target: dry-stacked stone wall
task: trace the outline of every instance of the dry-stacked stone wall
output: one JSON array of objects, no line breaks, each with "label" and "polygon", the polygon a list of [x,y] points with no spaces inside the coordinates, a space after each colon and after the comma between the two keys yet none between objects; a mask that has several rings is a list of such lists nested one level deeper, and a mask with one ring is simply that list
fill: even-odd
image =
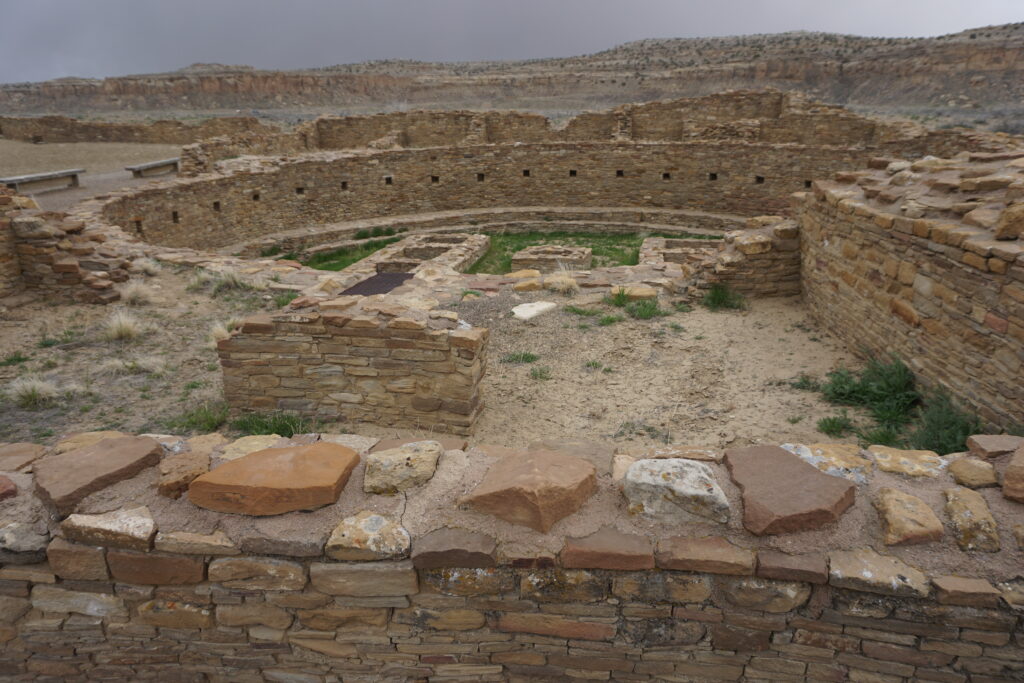
[{"label": "dry-stacked stone wall", "polygon": [[33,142],[120,142],[170,144],[187,144],[218,136],[230,136],[260,132],[267,134],[279,132],[276,127],[269,126],[252,117],[223,117],[207,119],[194,124],[173,120],[162,120],[149,123],[91,121],[80,120],[63,116],[43,116],[39,117],[0,117],[0,133],[4,138]]},{"label": "dry-stacked stone wall", "polygon": [[782,219],[776,216],[762,216],[747,220],[748,229],[727,233],[720,249],[712,262],[698,274],[698,287],[703,288],[718,282],[748,297],[790,296],[800,294],[800,273],[801,263],[799,229],[795,221]]},{"label": "dry-stacked stone wall", "polygon": [[[17,250],[17,239],[12,228],[12,219],[16,211],[20,211],[24,206],[26,198],[15,197],[12,191],[5,188],[0,188],[0,298],[10,296],[19,292],[25,287],[21,277],[21,268]],[[35,208],[34,202],[30,205]]]},{"label": "dry-stacked stone wall", "polygon": [[801,197],[802,289],[810,310],[825,325],[856,348],[878,353],[895,352],[928,382],[945,387],[993,424],[1018,425],[1024,415],[1024,391],[1019,380],[1024,359],[1024,230],[1024,151],[1001,154],[964,155],[954,159],[926,159],[914,163],[878,159],[874,170],[840,175],[837,181],[818,181],[813,191]]}]

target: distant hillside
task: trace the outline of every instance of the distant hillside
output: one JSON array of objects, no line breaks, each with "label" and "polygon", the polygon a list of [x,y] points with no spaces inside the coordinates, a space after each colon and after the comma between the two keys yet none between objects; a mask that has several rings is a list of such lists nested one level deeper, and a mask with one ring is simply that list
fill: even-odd
[{"label": "distant hillside", "polygon": [[66,78],[40,83],[0,85],[0,113],[177,112],[246,109],[295,112],[308,111],[357,112],[403,108],[519,108],[557,112],[629,102],[704,94],[729,89],[770,87],[802,91],[826,101],[869,110],[971,115],[1012,119],[1024,109],[1024,23],[974,29],[935,38],[873,38],[835,34],[798,32],[717,38],[640,40],[590,55],[568,58],[499,62],[436,63],[390,60],[294,71],[263,71],[244,66],[196,64],[176,72],[95,79]]}]

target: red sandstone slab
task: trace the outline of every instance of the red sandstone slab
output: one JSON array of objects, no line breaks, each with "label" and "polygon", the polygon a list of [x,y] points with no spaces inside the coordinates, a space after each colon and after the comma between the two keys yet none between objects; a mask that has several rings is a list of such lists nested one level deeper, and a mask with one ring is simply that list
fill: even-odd
[{"label": "red sandstone slab", "polygon": [[413,541],[411,557],[414,567],[421,569],[446,568],[479,568],[492,567],[496,565],[495,555],[496,543],[493,538],[484,534],[465,530],[445,527],[433,531]]},{"label": "red sandstone slab", "polygon": [[756,575],[765,578],[792,581],[802,581],[819,584],[827,584],[828,576],[828,567],[825,555],[816,553],[809,554],[793,555],[774,550],[763,549],[758,551],[758,563]]},{"label": "red sandstone slab", "polygon": [[788,533],[819,528],[836,521],[854,502],[856,486],[843,478],[827,475],[781,448],[772,445],[726,450],[725,461],[734,482],[743,492],[744,525],[747,530],[757,535]]},{"label": "red sandstone slab", "polygon": [[19,471],[46,453],[46,448],[40,445],[31,443],[12,443],[0,447],[0,471]]},{"label": "red sandstone slab", "polygon": [[311,445],[260,450],[229,462],[193,480],[189,487],[189,498],[192,503],[213,511],[260,516],[276,515],[299,510],[310,510],[334,503],[337,499],[359,461],[359,456],[352,449],[332,443],[320,442]]},{"label": "red sandstone slab", "polygon": [[560,557],[562,566],[566,568],[623,570],[638,570],[654,568],[655,563],[652,545],[649,539],[639,535],[624,533],[606,526],[586,537],[580,538],[566,538]]},{"label": "red sandstone slab", "polygon": [[981,579],[952,576],[933,577],[932,582],[937,590],[937,601],[941,604],[980,607],[998,607],[1002,593],[985,580]]},{"label": "red sandstone slab", "polygon": [[124,437],[104,439],[92,445],[37,460],[33,465],[37,490],[41,498],[55,506],[60,514],[65,515],[72,512],[77,504],[88,495],[135,475],[144,469],[157,464],[163,452],[162,446],[154,439],[147,437]]},{"label": "red sandstone slab", "polygon": [[657,564],[659,568],[733,575],[753,575],[756,559],[754,552],[734,545],[725,538],[719,537],[690,538],[685,537],[671,537],[659,541],[656,554]]}]

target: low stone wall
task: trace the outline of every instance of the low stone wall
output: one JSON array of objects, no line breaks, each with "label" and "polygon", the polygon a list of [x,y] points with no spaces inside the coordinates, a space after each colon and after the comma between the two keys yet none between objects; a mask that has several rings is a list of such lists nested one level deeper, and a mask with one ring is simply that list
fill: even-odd
[{"label": "low stone wall", "polygon": [[39,117],[0,117],[0,135],[8,139],[36,142],[121,142],[164,144],[187,144],[215,136],[234,135],[259,131],[266,133],[277,132],[278,128],[267,125],[252,117],[223,117],[207,119],[196,123],[188,123],[176,120],[162,120],[149,123],[89,121],[60,116],[43,116]]},{"label": "low stone wall", "polygon": [[747,230],[726,233],[722,250],[716,254],[713,262],[701,275],[701,289],[719,282],[740,293],[752,297],[788,296],[800,294],[800,274],[801,262],[799,232],[796,222],[769,216],[750,218]]},{"label": "low stone wall", "polygon": [[37,208],[32,200],[24,197],[15,197],[12,190],[5,188],[0,188],[0,299],[20,292],[25,287],[21,277],[21,268],[17,250],[17,239],[11,225],[13,215],[29,202],[33,208]]},{"label": "low stone wall", "polygon": [[424,429],[457,434],[468,434],[482,407],[479,384],[486,364],[487,329],[457,329],[457,314],[440,310],[421,310],[405,307],[397,294],[388,296],[344,297],[319,303],[313,309],[247,319],[237,332],[217,345],[223,371],[225,400],[237,411],[283,410],[308,416]]}]

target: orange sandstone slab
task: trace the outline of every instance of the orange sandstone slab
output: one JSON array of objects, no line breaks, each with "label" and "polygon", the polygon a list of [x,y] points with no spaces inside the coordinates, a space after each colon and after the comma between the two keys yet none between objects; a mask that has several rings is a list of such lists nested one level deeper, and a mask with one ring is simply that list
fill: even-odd
[{"label": "orange sandstone slab", "polygon": [[275,515],[300,510],[312,510],[335,502],[346,484],[353,470],[359,462],[359,456],[351,449],[335,444],[319,442],[311,445],[261,450],[229,462],[193,480],[189,487],[189,500],[198,506],[220,512],[261,516]]},{"label": "orange sandstone slab", "polygon": [[587,537],[579,538],[567,538],[560,555],[563,567],[569,568],[627,570],[653,569],[655,565],[653,549],[650,540],[644,536],[623,533],[611,527],[605,526]]}]

